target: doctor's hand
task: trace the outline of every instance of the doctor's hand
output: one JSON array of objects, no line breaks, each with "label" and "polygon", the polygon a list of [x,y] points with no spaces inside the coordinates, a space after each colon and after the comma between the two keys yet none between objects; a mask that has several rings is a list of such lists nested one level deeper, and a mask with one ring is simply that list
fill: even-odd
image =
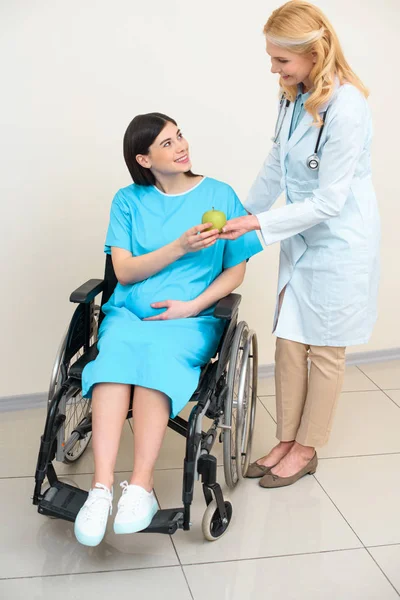
[{"label": "doctor's hand", "polygon": [[188,301],[168,300],[166,301],[157,302],[151,304],[151,307],[157,309],[164,308],[168,309],[163,312],[152,317],[144,318],[143,321],[149,321],[166,320],[187,318],[198,315],[194,301]]},{"label": "doctor's hand", "polygon": [[260,230],[260,225],[258,220],[255,215],[249,215],[232,219],[228,221],[223,228],[221,233],[218,239],[234,240],[251,231]]}]

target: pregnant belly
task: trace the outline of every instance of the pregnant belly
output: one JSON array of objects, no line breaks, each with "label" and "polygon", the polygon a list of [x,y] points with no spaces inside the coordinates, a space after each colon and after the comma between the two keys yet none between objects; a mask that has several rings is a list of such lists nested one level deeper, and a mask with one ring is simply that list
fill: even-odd
[{"label": "pregnant belly", "polygon": [[165,308],[159,309],[155,309],[151,307],[152,303],[170,300],[174,300],[189,301],[202,292],[194,293],[191,285],[170,285],[156,286],[150,279],[133,286],[131,291],[125,301],[125,306],[138,317],[142,319],[160,314],[166,310]]}]

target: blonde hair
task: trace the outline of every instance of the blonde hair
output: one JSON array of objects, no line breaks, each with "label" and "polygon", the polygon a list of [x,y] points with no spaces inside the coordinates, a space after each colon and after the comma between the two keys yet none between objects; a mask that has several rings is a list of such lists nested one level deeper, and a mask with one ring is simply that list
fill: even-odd
[{"label": "blonde hair", "polygon": [[[362,92],[366,98],[369,94],[368,90],[350,67],[345,58],[338,38],[331,24],[320,9],[312,4],[301,0],[291,0],[272,13],[263,30],[267,40],[294,53],[303,55],[312,53],[316,53],[316,62],[310,74],[310,78],[313,83],[313,91],[303,107],[313,116],[315,125],[321,126],[322,122],[318,109],[329,100],[334,90],[335,76],[337,76],[341,84],[346,82],[352,84]],[[281,90],[287,99],[293,102],[298,94],[297,86],[286,86],[281,78],[280,82]]]}]

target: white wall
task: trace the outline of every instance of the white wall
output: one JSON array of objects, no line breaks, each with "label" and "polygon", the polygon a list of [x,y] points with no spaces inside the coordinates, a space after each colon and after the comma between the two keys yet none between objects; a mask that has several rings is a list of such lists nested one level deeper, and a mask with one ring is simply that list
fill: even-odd
[{"label": "white wall", "polygon": [[[122,136],[134,114],[158,110],[177,118],[191,144],[195,170],[228,181],[243,198],[269,149],[276,116],[277,80],[269,71],[269,62],[265,53],[262,28],[271,11],[280,4],[275,0],[232,1],[120,0],[4,0],[0,5],[0,66],[2,89],[0,96],[1,151],[1,299],[0,396],[45,391],[54,355],[73,308],[68,301],[69,293],[88,278],[102,276],[104,258],[102,250],[110,203],[115,190],[131,182],[122,157]],[[400,303],[399,270],[398,266],[400,207],[398,153],[396,143],[400,128],[396,101],[399,96],[398,54],[399,0],[371,0],[361,9],[346,0],[317,1],[335,25],[350,63],[371,90],[371,105],[376,129],[373,151],[374,178],[381,209],[383,228],[380,316],[370,345],[353,350],[399,347],[399,319],[395,317]],[[273,338],[270,333],[275,296],[278,246],[269,248],[250,263],[245,284],[242,315],[259,332],[261,363],[273,362]]]}]

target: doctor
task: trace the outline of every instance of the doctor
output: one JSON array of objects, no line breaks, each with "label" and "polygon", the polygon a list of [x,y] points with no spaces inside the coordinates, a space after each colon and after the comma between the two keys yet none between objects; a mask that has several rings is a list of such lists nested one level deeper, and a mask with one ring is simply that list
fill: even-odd
[{"label": "doctor", "polygon": [[[366,89],[347,63],[333,28],[319,8],[303,1],[292,0],[273,12],[264,28],[267,53],[271,56],[272,72],[280,75],[281,99],[273,146],[244,204],[250,215],[233,219],[226,224],[221,235],[222,239],[235,239],[251,230],[260,230],[266,246],[281,241],[277,304],[273,330],[277,337],[275,367],[278,445],[250,466],[248,476],[260,478],[260,486],[269,488],[289,485],[317,468],[316,448],[327,443],[338,398],[341,392],[345,367],[346,346],[367,343],[375,321],[379,270],[379,215],[371,177],[370,156],[372,129]],[[271,207],[284,190],[287,206],[270,211]]]}]

